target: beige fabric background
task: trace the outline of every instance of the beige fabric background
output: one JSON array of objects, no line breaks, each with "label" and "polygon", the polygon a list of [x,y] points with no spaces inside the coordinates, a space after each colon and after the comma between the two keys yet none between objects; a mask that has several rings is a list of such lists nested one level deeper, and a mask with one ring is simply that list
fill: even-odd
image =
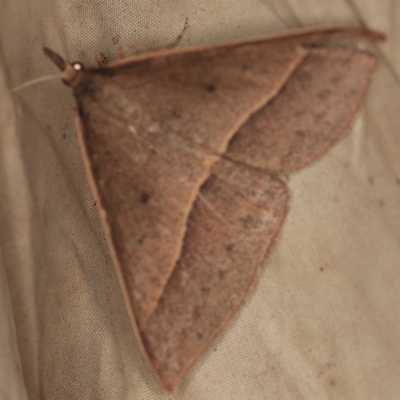
[{"label": "beige fabric background", "polygon": [[0,399],[211,399],[400,399],[400,209],[400,28],[396,22],[400,14],[400,0],[224,0],[53,0],[58,17],[58,26],[68,58],[94,66],[94,55],[103,52],[110,60],[116,58],[116,48],[123,43],[162,46],[177,36],[187,15],[191,26],[181,45],[218,42],[307,26],[330,24],[364,24],[387,33],[390,42],[375,49],[382,60],[364,105],[350,134],[320,161],[291,177],[291,212],[250,296],[233,320],[192,369],[175,395],[169,395],[156,380],[139,350],[127,313],[91,192],[89,188],[74,131],[75,117],[67,111],[75,104],[69,89],[57,80],[32,86],[10,97],[8,89],[30,79],[57,72],[41,51],[43,44],[57,50],[49,0],[0,0],[0,374]]}]

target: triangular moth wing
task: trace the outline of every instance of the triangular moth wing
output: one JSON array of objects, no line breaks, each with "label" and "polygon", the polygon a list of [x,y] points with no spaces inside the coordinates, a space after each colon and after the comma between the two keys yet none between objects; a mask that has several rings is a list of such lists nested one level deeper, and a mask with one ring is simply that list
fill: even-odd
[{"label": "triangular moth wing", "polygon": [[[376,65],[376,59],[369,54],[351,49],[318,49],[311,52],[291,76],[279,94],[263,108],[254,114],[233,138],[226,153],[226,157],[241,161],[241,163],[218,162],[212,169],[213,174],[202,187],[189,218],[187,232],[181,256],[160,300],[159,305],[150,319],[147,327],[141,334],[153,367],[166,388],[173,391],[193,363],[221,330],[242,302],[286,215],[288,194],[284,183],[264,172],[289,172],[309,164],[329,148],[348,128],[363,97]],[[245,167],[242,163],[256,167]]]},{"label": "triangular moth wing", "polygon": [[284,183],[267,175],[261,171],[233,164],[227,161],[220,161],[212,169],[212,175],[203,186],[188,219],[188,228],[181,256],[167,284],[163,295],[145,330],[141,332],[145,348],[148,353],[152,366],[166,388],[172,392],[190,367],[225,325],[243,301],[265,256],[273,241],[285,217],[287,209],[288,192]]},{"label": "triangular moth wing", "polygon": [[138,326],[143,329],[155,308],[180,253],[188,215],[200,186],[207,179],[211,165],[217,160],[216,154],[224,152],[229,140],[250,115],[273,97],[306,54],[305,50],[281,46],[272,41],[226,48],[204,50],[200,53],[179,53],[150,58],[117,68],[87,71],[74,91],[79,106],[82,128],[80,138],[89,173],[98,196],[104,219],[108,225],[110,236],[120,268],[124,286]]},{"label": "triangular moth wing", "polygon": [[273,101],[252,115],[233,138],[229,145],[228,156],[236,160],[273,173],[289,173],[308,165],[322,155],[339,139],[344,135],[352,121],[361,103],[377,65],[377,58],[371,54],[353,49],[344,48],[342,49],[313,49],[296,70]]}]

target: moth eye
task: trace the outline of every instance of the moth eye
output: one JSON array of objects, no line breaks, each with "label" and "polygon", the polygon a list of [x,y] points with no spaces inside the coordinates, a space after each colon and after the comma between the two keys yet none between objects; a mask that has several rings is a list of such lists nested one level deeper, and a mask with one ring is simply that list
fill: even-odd
[{"label": "moth eye", "polygon": [[72,65],[74,69],[75,70],[77,71],[82,70],[84,69],[83,65],[79,62],[73,62]]}]

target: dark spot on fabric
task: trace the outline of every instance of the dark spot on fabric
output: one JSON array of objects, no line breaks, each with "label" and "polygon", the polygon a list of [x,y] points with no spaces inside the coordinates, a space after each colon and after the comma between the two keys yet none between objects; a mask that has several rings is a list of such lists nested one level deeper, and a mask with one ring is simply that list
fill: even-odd
[{"label": "dark spot on fabric", "polygon": [[242,70],[245,71],[249,69],[249,65],[247,63],[243,63],[245,64],[242,64]]},{"label": "dark spot on fabric", "polygon": [[150,197],[150,194],[146,192],[142,192],[140,195],[140,199],[141,203],[145,204],[149,201]]},{"label": "dark spot on fabric", "polygon": [[225,271],[219,270],[218,273],[218,278],[221,280],[225,277],[226,273]]},{"label": "dark spot on fabric", "polygon": [[295,133],[297,136],[303,137],[305,136],[305,132],[302,130],[296,130]]}]

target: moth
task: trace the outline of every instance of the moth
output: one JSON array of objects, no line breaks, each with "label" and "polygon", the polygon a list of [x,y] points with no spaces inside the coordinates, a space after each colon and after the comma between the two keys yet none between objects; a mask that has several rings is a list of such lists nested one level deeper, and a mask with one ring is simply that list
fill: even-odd
[{"label": "moth", "polygon": [[385,40],[382,34],[362,29],[329,27],[302,30],[280,35],[224,44],[154,52],[112,62],[102,68],[85,70],[80,63],[69,64],[53,51],[45,49],[46,53],[63,72],[63,79],[72,89],[78,105],[78,136],[89,179],[93,188],[130,316],[144,354],[164,387],[173,392],[193,364],[223,328],[244,300],[280,229],[288,212],[289,193],[284,176],[314,162],[345,134],[359,108],[377,64],[376,56],[354,48],[359,40],[378,41]]}]

